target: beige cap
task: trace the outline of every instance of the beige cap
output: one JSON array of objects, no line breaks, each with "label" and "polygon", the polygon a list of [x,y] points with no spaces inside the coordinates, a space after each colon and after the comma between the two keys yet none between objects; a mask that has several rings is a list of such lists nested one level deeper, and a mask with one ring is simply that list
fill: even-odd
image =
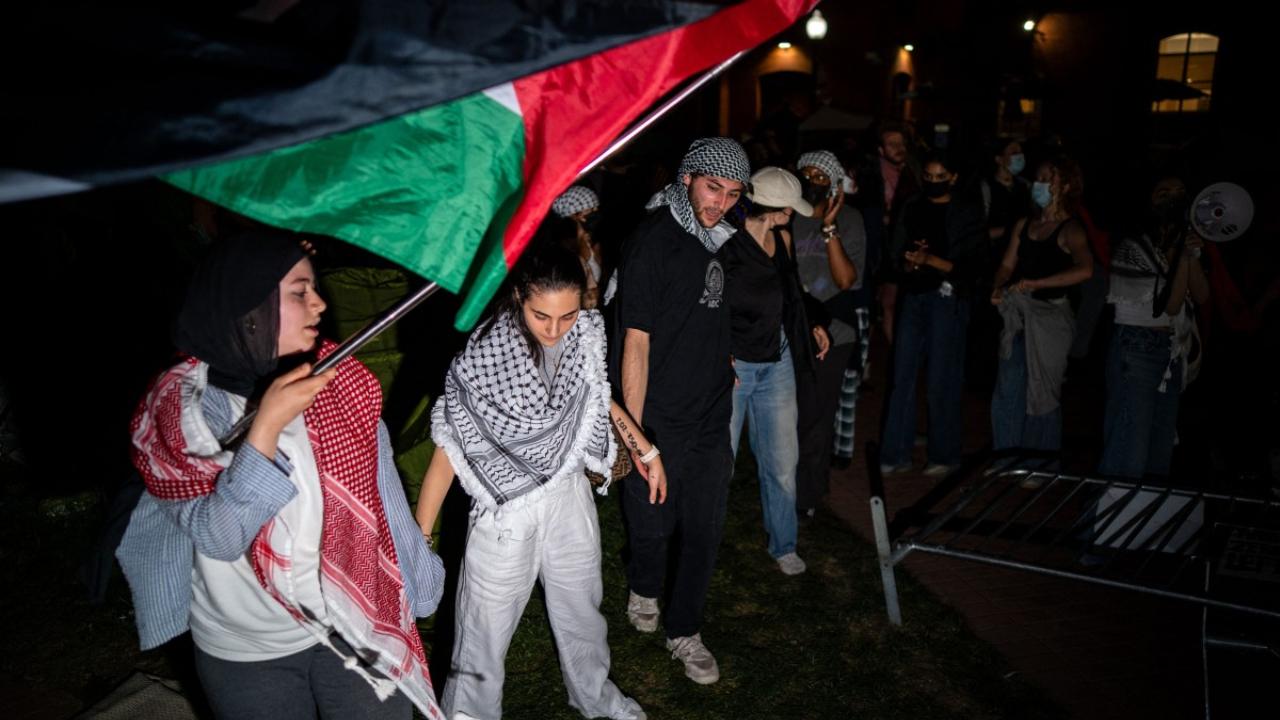
[{"label": "beige cap", "polygon": [[783,208],[790,208],[805,216],[810,216],[813,212],[813,206],[803,199],[800,181],[792,174],[784,169],[776,167],[764,167],[751,176],[748,197],[754,204],[766,207]]}]

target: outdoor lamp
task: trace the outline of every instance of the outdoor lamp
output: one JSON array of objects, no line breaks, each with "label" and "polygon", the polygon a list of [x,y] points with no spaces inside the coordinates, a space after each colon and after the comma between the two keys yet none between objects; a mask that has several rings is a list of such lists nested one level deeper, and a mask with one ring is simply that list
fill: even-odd
[{"label": "outdoor lamp", "polygon": [[1027,19],[1022,26],[1023,30],[1027,32],[1032,32],[1035,28],[1037,24],[1035,20],[1031,19]]},{"label": "outdoor lamp", "polygon": [[820,11],[815,9],[807,21],[805,27],[806,34],[812,40],[820,40],[824,38],[827,32],[828,24]]}]

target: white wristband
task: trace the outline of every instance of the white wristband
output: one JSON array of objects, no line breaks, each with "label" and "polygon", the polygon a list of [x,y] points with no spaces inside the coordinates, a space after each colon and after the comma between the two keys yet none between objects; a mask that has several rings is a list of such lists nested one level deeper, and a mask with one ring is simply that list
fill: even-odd
[{"label": "white wristband", "polygon": [[656,445],[652,445],[649,451],[639,457],[640,461],[646,464],[650,462],[661,453]]}]

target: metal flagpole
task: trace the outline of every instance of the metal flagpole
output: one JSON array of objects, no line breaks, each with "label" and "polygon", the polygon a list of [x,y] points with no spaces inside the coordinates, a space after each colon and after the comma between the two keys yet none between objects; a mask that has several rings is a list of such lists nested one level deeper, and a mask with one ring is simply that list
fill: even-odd
[{"label": "metal flagpole", "polygon": [[[347,339],[331,354],[316,364],[312,371],[313,376],[327,371],[354,353],[441,288],[436,282],[429,282],[390,308],[377,319]],[[577,177],[583,176],[630,143],[637,136],[690,95],[721,74],[743,56],[747,51],[740,51],[704,73],[633,125],[579,171]],[[256,410],[250,410],[218,441],[224,445],[233,443],[248,429],[256,415]]]},{"label": "metal flagpole", "polygon": [[742,57],[747,51],[739,51],[698,78],[639,121],[612,143],[598,156],[580,170],[577,177],[583,176],[627,145],[636,137],[669,111],[711,80],[717,77]]},{"label": "metal flagpole", "polygon": [[[311,372],[312,376],[325,372],[353,354],[387,328],[441,288],[436,282],[429,282],[399,302],[374,321],[347,339],[332,353],[316,364]],[[225,446],[234,442],[250,427],[256,414],[256,409],[249,409],[242,417],[218,442]]]}]

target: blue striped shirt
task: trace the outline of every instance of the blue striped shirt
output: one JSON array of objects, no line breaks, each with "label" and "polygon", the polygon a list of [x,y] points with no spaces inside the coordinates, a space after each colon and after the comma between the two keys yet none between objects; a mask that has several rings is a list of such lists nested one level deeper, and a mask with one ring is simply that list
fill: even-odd
[{"label": "blue striped shirt", "polygon": [[[271,461],[248,443],[242,443],[229,466],[220,474],[212,494],[184,501],[162,501],[144,492],[132,515],[127,531],[116,553],[131,588],[142,650],[151,649],[187,631],[192,597],[191,577],[194,551],[218,560],[231,561],[245,554],[262,526],[298,493],[290,477],[293,465],[281,454]],[[442,560],[431,551],[410,511],[392,456],[390,438],[384,423],[378,422],[378,486],[412,610],[417,618],[433,614],[442,596],[445,575]],[[234,417],[227,393],[209,385],[201,398],[201,408],[211,430],[219,436],[230,428]]]}]

